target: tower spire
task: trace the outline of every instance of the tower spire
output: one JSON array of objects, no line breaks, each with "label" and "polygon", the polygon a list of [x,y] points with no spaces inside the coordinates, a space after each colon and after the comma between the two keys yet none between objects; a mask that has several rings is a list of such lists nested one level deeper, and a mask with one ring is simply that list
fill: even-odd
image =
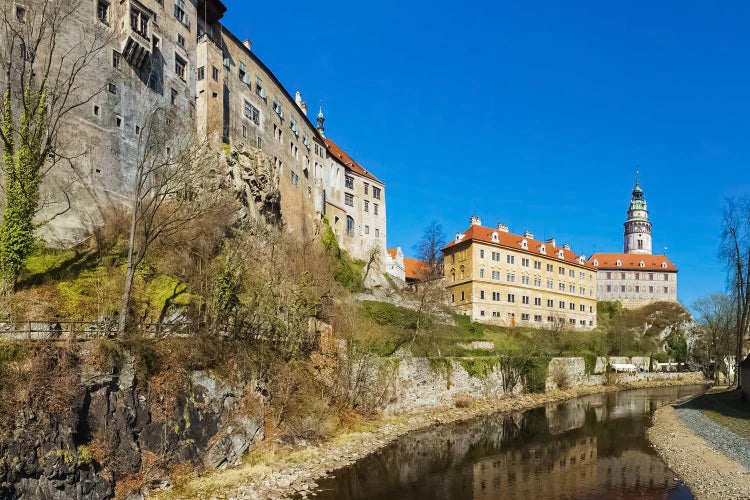
[{"label": "tower spire", "polygon": [[652,249],[651,231],[652,225],[648,218],[648,211],[646,202],[643,191],[639,184],[638,171],[636,171],[636,180],[627,214],[628,217],[625,223],[624,244],[624,252],[634,254],[652,254]]},{"label": "tower spire", "polygon": [[317,129],[321,135],[321,136],[325,137],[324,130],[325,132],[324,122],[325,124],[325,117],[322,110],[322,104],[321,104],[319,112],[317,116]]}]

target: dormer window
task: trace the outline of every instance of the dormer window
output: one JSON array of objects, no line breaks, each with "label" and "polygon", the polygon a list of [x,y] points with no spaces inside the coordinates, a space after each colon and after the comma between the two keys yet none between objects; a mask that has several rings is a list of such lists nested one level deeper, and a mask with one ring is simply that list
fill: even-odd
[{"label": "dormer window", "polygon": [[639,263],[639,267],[645,267],[645,263],[644,261],[640,261]]},{"label": "dormer window", "polygon": [[622,264],[621,260],[618,259],[616,262],[616,266],[620,267]]},{"label": "dormer window", "polygon": [[459,242],[463,239],[464,235],[460,233],[456,233],[455,242]]},{"label": "dormer window", "polygon": [[599,265],[599,263],[598,259],[596,259],[593,261],[593,265],[596,267],[600,266]]},{"label": "dormer window", "polygon": [[498,234],[497,232],[493,232],[491,235],[491,241],[494,242],[499,242]]},{"label": "dormer window", "polygon": [[540,247],[540,253],[544,255],[546,255],[546,248],[545,244],[542,244]]},{"label": "dormer window", "polygon": [[661,266],[662,268],[666,268],[667,266],[666,262],[662,262]]},{"label": "dormer window", "polygon": [[564,253],[563,249],[559,249],[557,253],[557,257],[561,259],[565,258],[564,257]]},{"label": "dormer window", "polygon": [[526,239],[525,239],[521,241],[521,248],[526,249],[528,249],[528,243]]}]

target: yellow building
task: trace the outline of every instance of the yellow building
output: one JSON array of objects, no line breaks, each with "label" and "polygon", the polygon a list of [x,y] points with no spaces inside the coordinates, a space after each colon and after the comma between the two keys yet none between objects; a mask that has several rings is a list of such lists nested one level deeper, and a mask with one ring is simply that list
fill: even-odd
[{"label": "yellow building", "polygon": [[522,235],[509,234],[507,226],[500,224],[495,229],[482,226],[479,217],[471,217],[471,226],[443,248],[446,286],[450,302],[459,312],[471,316],[471,320],[508,326],[516,325],[543,328],[561,327],[592,330],[596,325],[596,269],[586,262],[585,256],[574,254],[567,245],[557,247],[554,240],[537,241],[529,231]]}]

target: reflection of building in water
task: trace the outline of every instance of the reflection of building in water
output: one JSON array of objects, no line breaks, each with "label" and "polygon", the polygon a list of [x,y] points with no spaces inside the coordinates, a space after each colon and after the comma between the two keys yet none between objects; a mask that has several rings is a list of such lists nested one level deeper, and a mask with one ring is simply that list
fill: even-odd
[{"label": "reflection of building in water", "polygon": [[658,457],[636,450],[626,450],[618,457],[600,458],[597,465],[598,475],[603,483],[610,487],[624,489],[650,489],[656,487],[665,488],[672,483],[674,475]]},{"label": "reflection of building in water", "polygon": [[598,483],[597,472],[597,441],[594,436],[577,439],[564,439],[543,444],[530,444],[523,450],[514,449],[478,462],[473,467],[473,482],[474,500],[505,498],[530,499],[567,496],[573,496],[593,490]]}]

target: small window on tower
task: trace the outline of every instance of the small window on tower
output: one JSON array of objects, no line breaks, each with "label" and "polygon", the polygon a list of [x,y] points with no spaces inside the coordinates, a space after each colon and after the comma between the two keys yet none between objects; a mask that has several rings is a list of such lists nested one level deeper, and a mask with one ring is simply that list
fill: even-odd
[{"label": "small window on tower", "polygon": [[638,245],[638,249],[643,249],[643,240],[641,240],[639,239],[637,243]]}]

